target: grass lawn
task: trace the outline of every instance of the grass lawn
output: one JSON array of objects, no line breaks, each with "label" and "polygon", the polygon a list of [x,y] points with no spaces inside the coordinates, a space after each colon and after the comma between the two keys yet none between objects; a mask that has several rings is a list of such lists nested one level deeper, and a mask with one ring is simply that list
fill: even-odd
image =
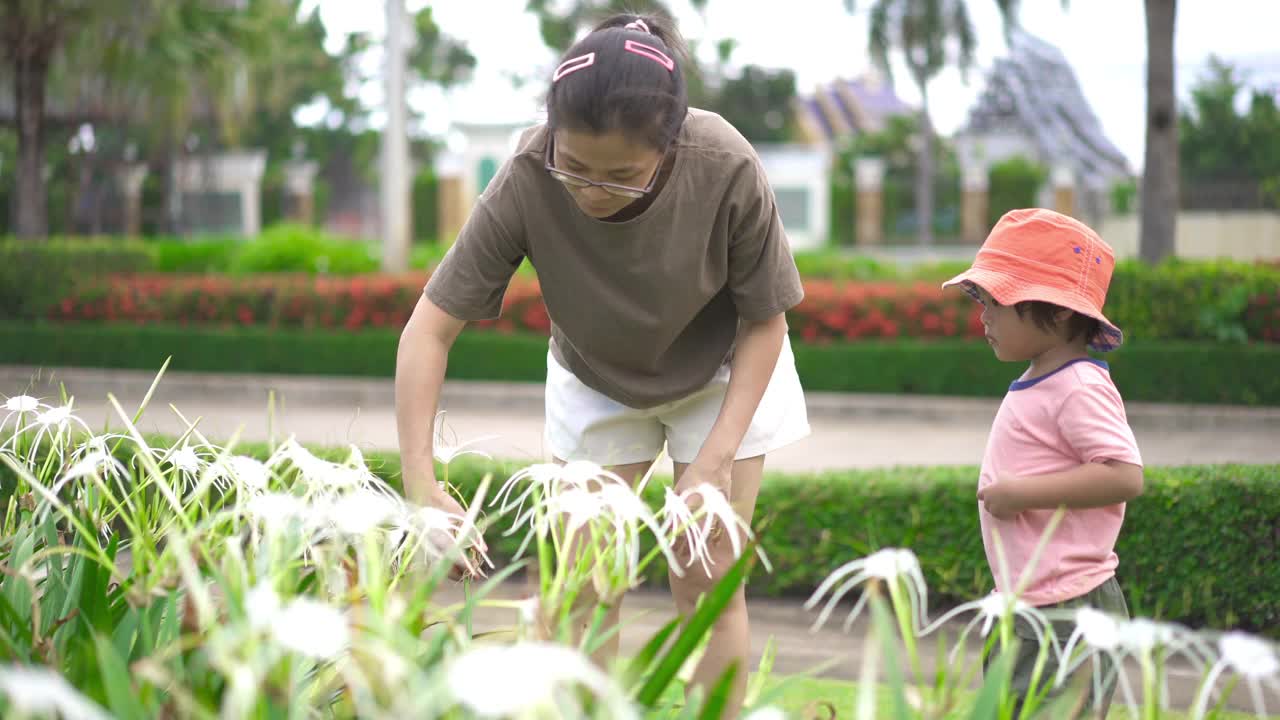
[{"label": "grass lawn", "polygon": [[[829,703],[835,708],[835,717],[844,720],[853,718],[857,684],[851,682],[822,678],[792,677],[777,680],[784,685],[781,694],[774,697],[770,704],[781,709],[791,718],[829,718],[826,710],[817,706],[821,703]],[[966,718],[975,693],[968,692],[963,695],[959,708],[946,717],[959,719]],[[883,692],[877,696],[878,704],[877,717],[893,718],[892,708]],[[1108,715],[1109,720],[1139,719],[1139,714],[1114,706]],[[1215,716],[1219,720],[1248,720],[1257,716],[1246,714],[1226,712]],[[1186,720],[1191,716],[1184,712],[1171,711],[1161,714],[1162,720]]]}]

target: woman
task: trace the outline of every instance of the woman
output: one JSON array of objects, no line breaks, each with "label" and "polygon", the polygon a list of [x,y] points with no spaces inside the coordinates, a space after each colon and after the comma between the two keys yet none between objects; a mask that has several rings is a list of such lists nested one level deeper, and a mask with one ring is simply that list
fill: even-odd
[{"label": "woman", "polygon": [[[641,476],[666,444],[673,461],[677,492],[706,482],[722,490],[744,520],[753,515],[766,455],[809,434],[804,400],[790,348],[784,312],[802,300],[802,286],[762,167],[749,142],[715,114],[689,109],[680,61],[684,44],[664,19],[626,15],[608,19],[571,49],[553,74],[547,97],[548,121],[522,135],[517,150],[485,190],[450,252],[433,274],[401,338],[397,362],[397,416],[406,490],[412,500],[457,513],[462,510],[435,481],[432,459],[433,423],[449,349],[466,322],[497,317],[509,279],[526,256],[536,269],[552,324],[546,391],[546,442],[557,461],[591,460],[628,479]],[[741,589],[714,628],[693,684],[710,687],[735,660],[740,668],[730,712],[736,715],[745,687],[749,632],[745,601]],[[697,566],[669,580],[679,612],[687,615],[733,562],[730,539],[723,531],[713,541],[711,575]]]}]

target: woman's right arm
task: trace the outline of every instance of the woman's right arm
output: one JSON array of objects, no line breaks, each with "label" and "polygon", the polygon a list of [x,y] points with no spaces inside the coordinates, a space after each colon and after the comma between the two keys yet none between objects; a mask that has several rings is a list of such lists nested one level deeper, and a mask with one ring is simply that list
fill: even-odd
[{"label": "woman's right arm", "polygon": [[395,384],[396,417],[404,487],[407,498],[416,504],[432,506],[451,513],[465,514],[462,508],[436,481],[434,470],[434,424],[450,348],[465,325],[465,321],[454,318],[428,299],[424,292],[402,332],[397,353]]}]

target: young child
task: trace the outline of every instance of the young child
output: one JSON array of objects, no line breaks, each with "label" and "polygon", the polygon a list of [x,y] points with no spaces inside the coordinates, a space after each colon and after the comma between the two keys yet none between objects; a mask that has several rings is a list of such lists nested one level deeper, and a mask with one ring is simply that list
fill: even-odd
[{"label": "young child", "polygon": [[[977,494],[984,545],[998,592],[1008,594],[1022,586],[1021,600],[1043,610],[1089,606],[1127,619],[1127,607],[1114,573],[1119,561],[1113,549],[1123,521],[1126,502],[1143,492],[1143,464],[1120,397],[1105,362],[1091,358],[1087,351],[1109,352],[1122,343],[1122,332],[1101,312],[1115,261],[1113,251],[1093,230],[1075,219],[1044,209],[1013,210],[1000,219],[979,251],[972,267],[943,286],[960,285],[986,307],[982,317],[987,339],[1000,361],[1030,363],[1025,373],[1011,385],[995,419],[983,458]],[[1028,692],[1039,648],[1030,626],[1018,621],[1014,629],[1020,640],[1012,687],[1021,702]],[[1103,666],[1103,697],[1089,699],[1104,718],[1115,687],[1114,667]],[[1066,513],[1033,567],[1032,556],[1058,507],[1066,506]],[[1065,644],[1073,629],[1069,620],[1052,624],[1060,643]],[[1058,671],[1051,652],[1039,687]],[[1086,662],[1081,671],[1092,689],[1092,665]],[[997,533],[1004,560],[996,549]]]}]

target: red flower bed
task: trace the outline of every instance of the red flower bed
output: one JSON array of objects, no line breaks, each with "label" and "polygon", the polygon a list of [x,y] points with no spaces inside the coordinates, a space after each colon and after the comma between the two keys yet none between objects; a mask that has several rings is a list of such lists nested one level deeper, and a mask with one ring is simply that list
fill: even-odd
[{"label": "red flower bed", "polygon": [[[63,322],[84,321],[226,326],[255,324],[282,327],[352,329],[404,326],[428,278],[424,273],[399,276],[376,275],[335,278],[284,275],[238,278],[211,276],[151,275],[118,276],[68,297],[51,311],[50,319]],[[943,292],[936,285],[860,284],[814,280],[805,282],[806,299],[788,315],[792,329],[800,338],[812,342],[866,338],[920,337],[981,337],[980,307],[961,292]],[[548,334],[551,325],[536,279],[516,277],[505,295],[501,319],[476,323],[479,327],[508,332],[519,330]]]},{"label": "red flower bed", "polygon": [[[229,326],[251,324],[284,327],[351,329],[404,326],[428,277],[424,273],[399,276],[375,275],[335,278],[283,275],[242,278],[168,275],[118,276],[64,299],[50,314],[52,320]],[[799,339],[816,343],[866,338],[982,337],[981,308],[962,291],[943,291],[935,284],[862,283],[807,280],[805,300],[787,316],[793,332]],[[521,331],[549,333],[550,323],[536,279],[516,277],[505,295],[501,319],[476,323],[480,327],[504,332]],[[1246,314],[1251,337],[1280,342],[1280,297],[1279,293],[1255,298]]]}]

